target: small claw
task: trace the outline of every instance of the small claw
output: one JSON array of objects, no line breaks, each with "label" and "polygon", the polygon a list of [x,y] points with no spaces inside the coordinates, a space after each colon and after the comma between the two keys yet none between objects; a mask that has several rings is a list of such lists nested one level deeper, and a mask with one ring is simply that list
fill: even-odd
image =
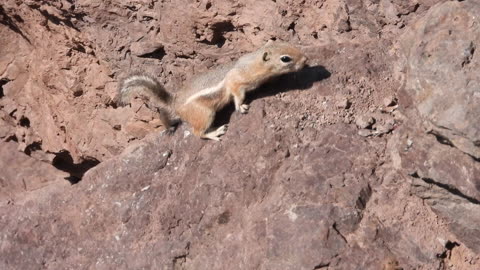
[{"label": "small claw", "polygon": [[219,137],[225,134],[227,130],[228,125],[224,125],[219,127],[214,131],[202,136],[202,138],[209,139],[217,141],[221,141],[221,139]]},{"label": "small claw", "polygon": [[244,114],[248,113],[249,107],[249,105],[247,104],[243,104],[241,105],[240,106],[240,111],[243,115]]},{"label": "small claw", "polygon": [[169,135],[167,136],[171,136],[175,133],[175,129],[169,128],[164,130],[164,134]]},{"label": "small claw", "polygon": [[217,132],[218,136],[224,135],[225,134],[227,130],[227,126],[225,125],[222,126],[217,129]]}]

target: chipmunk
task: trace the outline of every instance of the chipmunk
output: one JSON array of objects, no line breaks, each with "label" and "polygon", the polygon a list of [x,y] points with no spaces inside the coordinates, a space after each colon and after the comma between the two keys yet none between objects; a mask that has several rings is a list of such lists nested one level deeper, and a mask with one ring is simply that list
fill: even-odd
[{"label": "chipmunk", "polygon": [[169,129],[175,122],[173,114],[179,115],[180,119],[188,123],[192,126],[194,134],[200,138],[220,141],[220,136],[224,135],[227,129],[227,125],[223,125],[212,131],[210,128],[214,120],[216,113],[233,100],[237,111],[244,114],[248,112],[250,106],[244,103],[246,92],[254,90],[264,83],[280,75],[301,70],[305,66],[307,58],[299,49],[287,43],[269,40],[263,47],[254,52],[243,55],[236,62],[218,67],[214,70],[198,75],[191,80],[174,96],[166,90],[154,77],[147,75],[133,75],[124,80],[119,90],[119,105],[124,105],[129,103],[132,97],[140,97],[145,101],[148,107],[157,111],[163,124]]}]

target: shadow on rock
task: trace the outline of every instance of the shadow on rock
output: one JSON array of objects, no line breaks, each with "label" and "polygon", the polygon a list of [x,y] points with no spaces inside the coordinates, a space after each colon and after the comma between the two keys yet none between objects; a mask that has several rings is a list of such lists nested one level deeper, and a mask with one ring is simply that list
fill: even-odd
[{"label": "shadow on rock", "polygon": [[70,176],[66,178],[71,184],[75,184],[80,182],[86,172],[100,163],[97,159],[92,158],[83,160],[79,163],[75,163],[69,151],[64,150],[54,154],[56,155],[51,164],[56,168],[62,171],[66,172],[70,174]]},{"label": "shadow on rock", "polygon": [[[301,71],[285,74],[259,87],[258,89],[247,95],[246,102],[248,104],[254,100],[293,90],[306,90],[311,88],[315,82],[317,82],[328,78],[332,75],[324,66],[305,66]],[[232,115],[235,111],[233,102],[217,113],[213,126],[213,127],[222,126],[220,125],[228,124]]]},{"label": "shadow on rock", "polygon": [[262,86],[257,90],[247,97],[248,103],[252,100],[265,97],[274,95],[280,93],[287,92],[293,90],[306,90],[311,88],[314,83],[330,77],[331,73],[323,66],[308,66],[297,72],[290,73],[283,75],[276,79]]},{"label": "shadow on rock", "polygon": [[9,16],[5,10],[1,5],[0,8],[0,24],[2,24],[9,28],[11,30],[18,34],[29,43],[31,44],[31,42],[25,34],[20,29],[15,21],[19,22],[23,22],[23,19],[18,15],[14,15],[13,18]]}]

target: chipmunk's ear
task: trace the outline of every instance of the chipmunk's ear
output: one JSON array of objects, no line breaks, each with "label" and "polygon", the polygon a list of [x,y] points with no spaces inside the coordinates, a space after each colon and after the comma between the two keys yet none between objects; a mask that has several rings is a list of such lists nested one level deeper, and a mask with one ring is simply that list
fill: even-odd
[{"label": "chipmunk's ear", "polygon": [[270,54],[272,54],[268,51],[265,51],[263,54],[262,58],[264,62],[269,61],[270,59]]}]

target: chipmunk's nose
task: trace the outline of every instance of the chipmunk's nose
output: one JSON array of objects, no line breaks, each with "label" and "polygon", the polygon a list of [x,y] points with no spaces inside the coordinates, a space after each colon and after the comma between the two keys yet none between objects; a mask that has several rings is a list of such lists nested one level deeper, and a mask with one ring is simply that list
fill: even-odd
[{"label": "chipmunk's nose", "polygon": [[298,70],[303,68],[303,67],[307,66],[307,62],[308,58],[306,56],[302,56],[302,57],[299,62],[298,61],[297,68]]},{"label": "chipmunk's nose", "polygon": [[308,66],[308,62],[307,64],[308,59],[305,55],[302,60],[303,60],[303,66]]}]

